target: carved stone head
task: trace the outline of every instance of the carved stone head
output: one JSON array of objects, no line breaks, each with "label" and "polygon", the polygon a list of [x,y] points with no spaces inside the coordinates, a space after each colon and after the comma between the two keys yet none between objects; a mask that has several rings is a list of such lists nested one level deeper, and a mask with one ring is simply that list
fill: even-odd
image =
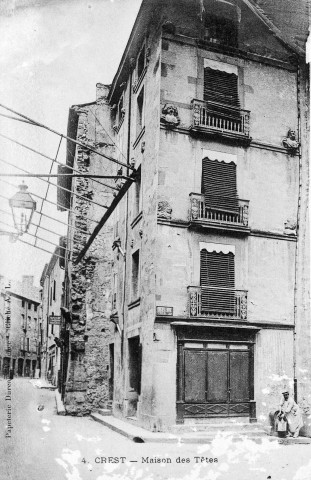
[{"label": "carved stone head", "polygon": [[178,126],[180,122],[180,119],[178,115],[178,109],[172,104],[165,104],[162,110],[161,121],[161,123],[165,124],[168,128],[172,128]]}]

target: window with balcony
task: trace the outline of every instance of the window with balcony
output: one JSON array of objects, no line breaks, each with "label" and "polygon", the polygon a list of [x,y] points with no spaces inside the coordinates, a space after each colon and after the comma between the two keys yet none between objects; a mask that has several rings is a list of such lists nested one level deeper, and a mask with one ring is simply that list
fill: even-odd
[{"label": "window with balcony", "polygon": [[190,198],[191,205],[190,212],[190,222],[200,223],[203,226],[211,228],[217,228],[234,230],[245,234],[249,232],[248,223],[248,215],[249,201],[238,199],[237,184],[237,174],[236,155],[228,154],[206,150],[203,152],[207,155],[202,161],[202,169],[201,194],[191,193]]},{"label": "window with balcony", "polygon": [[233,216],[238,216],[238,201],[236,175],[236,164],[233,162],[228,163],[223,161],[211,160],[208,158],[204,158],[202,162],[202,183],[201,192],[204,196],[205,206],[206,211],[211,211],[229,213]]},{"label": "window with balcony", "polygon": [[238,69],[237,66],[204,58],[203,87],[203,100],[192,100],[193,116],[193,123],[190,130],[192,130],[211,135],[216,135],[237,141],[250,142],[249,131],[249,126],[250,112],[241,108],[240,98]]},{"label": "window with balcony", "polygon": [[196,286],[188,287],[189,303],[190,310],[189,311],[190,317],[209,317],[214,318],[246,320],[247,316],[247,292],[244,290],[236,290],[235,283],[235,247],[231,245],[227,245],[208,243],[200,243],[200,286]]},{"label": "window with balcony", "polygon": [[219,252],[210,252],[203,248],[200,253],[200,284],[202,288],[202,295],[201,299],[202,303],[202,313],[226,315],[230,316],[235,314],[235,297],[234,293],[235,285],[235,275],[234,256],[232,252],[227,253]]}]

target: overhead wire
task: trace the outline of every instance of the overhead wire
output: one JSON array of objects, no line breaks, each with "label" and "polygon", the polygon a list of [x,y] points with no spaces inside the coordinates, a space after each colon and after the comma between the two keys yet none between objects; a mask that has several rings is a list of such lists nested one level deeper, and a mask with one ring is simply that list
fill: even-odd
[{"label": "overhead wire", "polygon": [[[103,208],[108,209],[108,205],[103,205],[82,195],[72,192],[64,187],[59,186],[56,184],[50,182],[50,180],[46,180],[36,174],[33,174],[34,177],[37,178],[43,182],[48,183],[53,186],[62,190],[68,192],[77,197],[94,204]],[[30,172],[17,166],[8,161],[4,160],[0,158],[0,162],[11,166],[22,172],[26,173],[26,174]],[[4,174],[4,176],[11,176],[11,174]]]},{"label": "overhead wire", "polygon": [[[51,183],[49,179],[48,181],[48,184],[44,198],[44,199],[41,203],[40,207],[40,211],[38,212],[40,216],[39,219],[39,226],[41,222],[41,218],[42,218],[40,214],[41,214],[44,204],[45,201],[47,197]],[[59,142],[56,154],[55,159],[52,160],[49,173],[51,174],[54,164],[57,159],[59,152],[62,140],[62,137],[61,137]],[[38,230],[38,225],[36,228],[36,234]],[[35,243],[36,245],[36,240]]]},{"label": "overhead wire", "polygon": [[[53,158],[46,155],[24,144],[1,133],[0,132],[0,137],[2,137],[20,146],[37,154],[48,160],[54,160]],[[94,179],[93,181],[103,186],[105,186],[114,190],[118,190],[117,188],[113,186],[99,181],[100,180]],[[58,165],[65,166],[75,172],[80,173],[82,173],[80,171],[72,167],[58,161],[55,161]],[[69,151],[68,147],[66,147],[67,151]]]},{"label": "overhead wire", "polygon": [[[61,256],[56,254],[55,253],[41,247],[37,246],[35,246],[31,243],[21,239],[18,236],[16,240],[20,242],[33,247],[55,256],[61,259],[65,258]],[[61,246],[60,248],[62,248]]]},{"label": "overhead wire", "polygon": [[134,167],[133,167],[102,153],[95,150],[94,148],[87,144],[71,138],[65,135],[60,133],[55,130],[20,113],[0,103],[0,107],[1,107],[29,121],[32,125],[40,127],[45,129],[59,136],[62,136],[68,140],[89,150],[98,155],[115,163],[135,171]]}]

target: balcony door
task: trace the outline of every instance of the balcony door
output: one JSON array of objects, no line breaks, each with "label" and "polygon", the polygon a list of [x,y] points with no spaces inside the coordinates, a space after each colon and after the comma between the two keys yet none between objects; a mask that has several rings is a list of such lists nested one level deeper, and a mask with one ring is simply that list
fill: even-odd
[{"label": "balcony door", "polygon": [[203,97],[204,101],[212,105],[213,110],[217,111],[220,113],[240,116],[239,115],[240,105],[238,91],[238,77],[236,74],[218,70],[213,68],[205,67],[204,70],[204,86]]},{"label": "balcony door", "polygon": [[235,273],[234,254],[231,252],[227,253],[212,251],[208,251],[204,247],[200,252],[200,284],[202,288],[201,299],[201,312],[204,314],[219,316],[234,316],[236,312],[235,297]]},{"label": "balcony door", "polygon": [[204,196],[205,209],[220,213],[232,213],[233,215],[237,215],[239,210],[238,205],[237,185],[236,174],[236,164],[233,162],[227,162],[219,160],[212,160],[209,158],[204,158],[202,161],[202,179],[201,192]]},{"label": "balcony door", "polygon": [[209,417],[248,416],[250,412],[250,393],[251,363],[250,348],[249,344],[217,343],[189,343],[184,343],[182,356],[183,366],[183,407],[184,417]]}]

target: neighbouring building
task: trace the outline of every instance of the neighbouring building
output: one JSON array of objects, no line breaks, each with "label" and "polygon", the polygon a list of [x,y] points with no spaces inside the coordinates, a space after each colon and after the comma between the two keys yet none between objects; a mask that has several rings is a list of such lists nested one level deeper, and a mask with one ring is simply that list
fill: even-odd
[{"label": "neighbouring building", "polygon": [[[282,387],[290,388],[305,414],[305,434],[311,434],[308,420],[311,410],[311,334],[309,313],[308,188],[309,171],[308,70],[304,59],[307,34],[307,18],[302,10],[291,14],[290,25],[280,1],[262,5],[251,0],[172,0],[164,2],[144,0],[112,84],[96,104],[73,107],[70,111],[68,134],[104,149],[109,156],[128,163],[123,169],[72,144],[66,165],[87,173],[106,172],[129,176],[134,166],[135,182],[118,202],[118,192],[114,200],[113,229],[106,223],[80,263],[74,262],[88,238],[86,230],[94,230],[88,216],[99,219],[99,208],[75,196],[78,192],[94,200],[102,195],[110,206],[112,193],[87,179],[73,179],[65,207],[73,211],[69,224],[66,276],[67,352],[64,374],[66,408],[69,413],[84,414],[111,399],[114,416],[136,418],[138,424],[154,431],[166,431],[181,423],[214,422],[215,418],[265,422],[271,409],[277,407]],[[99,140],[95,132],[104,126],[100,134],[109,138]],[[86,233],[74,233],[77,226]]]},{"label": "neighbouring building", "polygon": [[33,285],[34,276],[22,276],[22,282],[10,281],[1,276],[1,324],[4,323],[4,328],[0,334],[3,341],[1,357],[1,375],[8,375],[10,370],[17,376],[31,377],[35,377],[38,366],[38,327],[40,320],[40,298],[39,289]]},{"label": "neighbouring building", "polygon": [[[119,192],[115,182],[110,180],[92,179],[77,177],[69,180],[64,177],[58,177],[58,209],[68,211],[68,227],[63,309],[63,319],[61,329],[62,360],[61,391],[67,413],[75,415],[85,415],[109,403],[109,378],[111,374],[109,367],[109,339],[110,334],[112,247],[113,238],[111,224],[107,224],[98,235],[93,245],[89,256],[77,265],[72,261],[83,246],[90,233],[96,226],[114,197],[113,192]],[[111,157],[116,154],[114,145],[111,139],[114,134],[110,119],[110,109],[106,99],[108,89],[105,85],[97,84],[97,100],[88,104],[72,106],[69,111],[68,128],[67,133],[70,138],[85,142],[90,146]],[[59,173],[70,173],[92,175],[112,175],[114,170],[111,161],[69,141],[67,151],[66,165],[59,168]]]},{"label": "neighbouring building", "polygon": [[55,251],[51,257],[49,264],[46,264],[41,275],[40,284],[42,288],[41,298],[42,306],[42,317],[40,327],[40,365],[41,377],[49,380],[54,385],[58,385],[61,366],[60,335],[61,309],[63,292],[64,272],[64,237],[60,237],[60,246],[56,247]]}]

